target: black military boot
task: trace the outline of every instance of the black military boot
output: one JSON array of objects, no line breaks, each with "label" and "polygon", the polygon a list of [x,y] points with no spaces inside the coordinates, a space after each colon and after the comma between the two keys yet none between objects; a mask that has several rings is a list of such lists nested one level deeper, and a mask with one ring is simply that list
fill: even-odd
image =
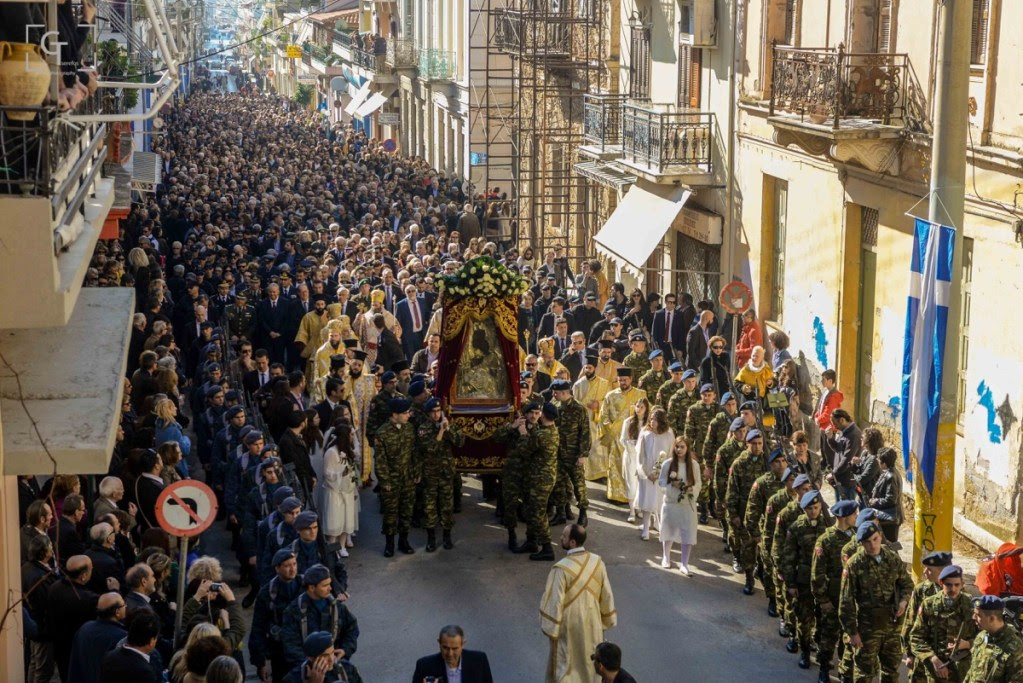
[{"label": "black military boot", "polygon": [[453,549],[454,546],[451,535],[451,530],[443,530],[443,534],[442,547],[448,550]]},{"label": "black military boot", "polygon": [[586,527],[588,523],[587,508],[580,508],[578,517],[577,522],[580,526]]},{"label": "black military boot", "polygon": [[402,552],[406,554],[412,554],[415,552],[409,543],[407,533],[400,533],[398,541],[398,549]]},{"label": "black military boot", "polygon": [[553,561],[555,557],[551,543],[548,542],[543,545],[541,549],[529,555],[529,559],[535,561]]},{"label": "black military boot", "polygon": [[779,627],[778,632],[779,636],[785,638],[789,638],[791,634],[788,625],[783,618],[779,618]]},{"label": "black military boot", "polygon": [[426,552],[430,553],[435,551],[437,549],[435,531],[434,529],[428,529],[427,532],[427,542],[425,548]]},{"label": "black military boot", "polygon": [[254,581],[252,586],[249,592],[245,597],[242,602],[243,607],[247,609],[253,605],[256,599],[259,589],[258,585],[255,585],[259,582]]},{"label": "black military boot", "polygon": [[767,612],[770,617],[778,617],[777,604],[776,600],[773,596],[772,598],[770,598],[768,603]]},{"label": "black military boot", "polygon": [[754,591],[754,576],[752,570],[747,570],[745,573],[745,582],[744,586],[742,590],[743,594],[748,596],[753,595]]},{"label": "black military boot", "polygon": [[535,553],[539,551],[539,548],[535,542],[531,539],[527,538],[525,542],[513,551],[517,554]]},{"label": "black military boot", "polygon": [[795,653],[799,650],[799,646],[796,639],[794,635],[791,635],[786,644],[785,648],[787,652],[791,653]]},{"label": "black military boot", "polygon": [[[550,525],[555,526],[565,524],[567,520],[563,508],[560,506],[554,506],[553,509],[549,508],[548,518]],[[552,511],[554,515],[550,515]]]},{"label": "black military boot", "polygon": [[564,508],[564,515],[567,521],[576,521],[576,515],[574,515],[571,508],[571,504],[566,504]]},{"label": "black military boot", "polygon": [[826,660],[822,660],[819,655],[820,666],[820,670],[818,679],[818,683],[830,683],[830,657]]},{"label": "black military boot", "polygon": [[518,547],[518,543],[517,536],[515,528],[508,528],[508,547],[510,551],[515,552]]},{"label": "black military boot", "polygon": [[809,643],[803,640],[800,644],[800,657],[798,661],[798,666],[803,669],[808,669],[810,666],[810,650]]},{"label": "black military boot", "polygon": [[699,514],[699,519],[698,517],[699,524],[708,524],[708,514],[706,505],[704,503],[700,503],[698,508]]},{"label": "black military boot", "polygon": [[395,551],[394,536],[392,535],[386,535],[385,539],[385,545],[384,556],[389,558],[393,556]]}]

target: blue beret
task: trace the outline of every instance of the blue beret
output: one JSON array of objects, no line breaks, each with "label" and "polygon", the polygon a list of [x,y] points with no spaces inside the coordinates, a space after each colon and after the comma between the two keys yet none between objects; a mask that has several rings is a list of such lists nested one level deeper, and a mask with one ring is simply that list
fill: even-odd
[{"label": "blue beret", "polygon": [[720,404],[723,405],[729,401],[734,400],[734,396],[731,391],[725,391],[720,400]]},{"label": "blue beret", "polygon": [[633,330],[629,336],[629,341],[641,341],[646,342],[647,340],[644,334],[641,330]]},{"label": "blue beret", "polygon": [[294,492],[290,486],[281,486],[272,493],[272,501],[275,508],[280,508],[285,500],[293,496]]},{"label": "blue beret", "polygon": [[939,580],[943,581],[947,578],[962,578],[963,572],[962,568],[956,565],[948,565],[939,573]]},{"label": "blue beret", "polygon": [[1004,608],[1004,603],[1002,599],[996,596],[990,595],[983,595],[972,600],[972,604],[974,608],[984,611],[1002,611]]},{"label": "blue beret", "polygon": [[211,385],[206,391],[204,395],[208,398],[214,397],[218,394],[223,392],[223,388],[218,384]]},{"label": "blue beret", "polygon": [[843,518],[848,516],[857,512],[858,508],[857,502],[852,500],[839,500],[830,509],[831,513],[837,518]]},{"label": "blue beret", "polygon": [[538,410],[542,410],[542,404],[535,401],[531,401],[523,406],[523,412],[530,412]]},{"label": "blue beret", "polygon": [[272,566],[275,568],[289,559],[296,557],[295,553],[289,548],[282,548],[273,555]]},{"label": "blue beret", "polygon": [[951,565],[953,560],[953,556],[951,552],[941,551],[934,551],[924,556],[921,561],[924,566],[943,567]]},{"label": "blue beret", "polygon": [[748,410],[756,413],[757,408],[756,403],[752,401],[746,401],[740,405],[740,411],[744,410]]},{"label": "blue beret", "polygon": [[303,643],[303,653],[308,658],[315,658],[320,656],[329,647],[333,644],[331,633],[326,631],[318,631],[310,634],[306,637]]},{"label": "blue beret", "polygon": [[701,386],[700,391],[701,394],[715,391],[714,386],[710,383],[706,383]]},{"label": "blue beret", "polygon": [[670,372],[682,372],[684,369],[684,365],[680,362],[676,361],[669,366]]},{"label": "blue beret", "polygon": [[409,388],[409,397],[416,397],[420,395],[426,391],[425,382],[419,381],[410,383]]},{"label": "blue beret", "polygon": [[770,464],[775,460],[784,457],[784,451],[780,448],[774,448],[769,454],[767,458],[767,463]]},{"label": "blue beret", "polygon": [[795,474],[795,473],[790,467],[786,467],[782,474],[780,479],[783,483]]},{"label": "blue beret", "polygon": [[683,374],[683,380],[696,377],[696,372],[691,369],[687,369]]},{"label": "blue beret", "polygon": [[238,415],[244,413],[244,409],[241,405],[233,406],[226,411],[226,415],[227,419],[232,419]]},{"label": "blue beret", "polygon": [[203,351],[205,354],[218,353],[219,351],[219,347],[215,342],[211,342],[204,345]]},{"label": "blue beret", "polygon": [[261,455],[264,455],[268,453],[277,451],[277,446],[271,443],[266,445],[265,445],[261,451]]},{"label": "blue beret", "polygon": [[250,445],[264,439],[262,435],[258,430],[252,430],[244,437],[243,441],[245,445]]},{"label": "blue beret", "polygon": [[284,499],[278,506],[279,511],[284,512],[291,511],[301,507],[301,501],[292,495]]},{"label": "blue beret", "polygon": [[314,512],[310,510],[307,510],[300,513],[296,518],[294,525],[296,530],[303,530],[312,526],[313,524],[318,522],[318,515]]},{"label": "blue beret", "polygon": [[877,511],[873,508],[868,507],[861,509],[856,519],[856,526],[858,527],[865,522],[875,520],[877,519]]},{"label": "blue beret", "polygon": [[381,383],[385,384],[391,381],[396,380],[396,374],[392,371],[389,370],[384,372],[381,376]]},{"label": "blue beret", "polygon": [[432,397],[424,403],[424,410],[428,412],[440,407],[440,401],[436,397]]},{"label": "blue beret", "polygon": [[662,350],[656,349],[649,353],[648,358],[650,360],[663,356]]},{"label": "blue beret", "polygon": [[749,442],[756,438],[762,438],[762,434],[759,430],[755,429],[751,429],[747,434],[745,438],[746,442]]},{"label": "blue beret", "polygon": [[745,423],[741,417],[737,417],[732,420],[730,427],[730,431],[736,431],[744,427]]},{"label": "blue beret", "polygon": [[811,490],[806,493],[801,497],[800,502],[800,507],[804,509],[808,507],[813,503],[818,500],[820,496],[820,492],[816,490]]},{"label": "blue beret", "polygon": [[407,399],[402,398],[393,398],[388,401],[388,406],[392,414],[398,414],[406,412],[410,410],[411,404]]},{"label": "blue beret", "polygon": [[570,381],[562,379],[558,379],[551,382],[550,387],[553,391],[569,391],[572,389],[572,385]]},{"label": "blue beret", "polygon": [[533,377],[533,373],[530,371],[522,371],[520,374],[520,379],[528,379]]},{"label": "blue beret", "polygon": [[256,429],[256,427],[249,424],[247,424],[242,426],[239,432],[239,438],[244,440],[245,436]]},{"label": "blue beret", "polygon": [[279,466],[281,463],[280,459],[276,457],[269,457],[260,462],[259,466],[259,470],[261,471],[275,467]]},{"label": "blue beret", "polygon": [[793,483],[793,488],[798,488],[806,484],[810,483],[810,479],[807,474],[800,473],[796,478]]},{"label": "blue beret", "polygon": [[552,420],[557,419],[559,412],[558,408],[552,403],[548,402],[543,405],[542,409],[542,413],[545,418]]},{"label": "blue beret", "polygon": [[869,522],[865,522],[857,527],[856,538],[858,542],[863,542],[872,537],[875,533],[879,533],[879,530],[877,526]]},{"label": "blue beret", "polygon": [[239,401],[241,398],[240,393],[235,389],[229,389],[225,394],[225,398],[228,400]]},{"label": "blue beret", "polygon": [[329,570],[323,565],[318,563],[313,565],[307,569],[303,575],[303,585],[307,586],[311,585],[315,585],[327,579],[331,578]]}]

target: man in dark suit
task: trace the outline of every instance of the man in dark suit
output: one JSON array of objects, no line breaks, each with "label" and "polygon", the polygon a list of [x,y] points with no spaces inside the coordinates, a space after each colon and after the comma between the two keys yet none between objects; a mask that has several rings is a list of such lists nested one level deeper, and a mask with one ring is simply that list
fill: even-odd
[{"label": "man in dark suit", "polygon": [[350,299],[351,291],[347,286],[341,285],[336,289],[337,299],[337,304],[341,306],[341,315],[345,315],[349,317],[349,323],[353,325],[359,313],[357,304]]},{"label": "man in dark suit", "polygon": [[686,367],[699,372],[702,363],[708,353],[708,344],[710,336],[709,327],[714,318],[714,314],[709,311],[703,311],[699,319],[688,331],[686,343]]},{"label": "man in dark suit", "polygon": [[573,382],[577,379],[585,363],[586,347],[586,340],[583,332],[577,331],[571,335],[570,347],[564,352],[559,360],[569,371]]},{"label": "man in dark suit", "polygon": [[416,286],[410,284],[405,289],[406,298],[395,304],[394,315],[402,330],[401,344],[406,359],[410,361],[417,351],[423,348],[424,342],[424,336],[429,322],[428,313],[423,301],[418,295]]},{"label": "man in dark suit", "polygon": [[439,653],[418,659],[412,679],[413,683],[422,683],[426,677],[433,676],[437,681],[446,683],[450,680],[449,672],[453,675],[458,671],[458,679],[463,683],[492,683],[493,679],[487,656],[483,651],[463,650],[465,639],[463,629],[456,625],[448,625],[441,630],[438,640],[440,647]]},{"label": "man in dark suit", "polygon": [[136,480],[133,491],[138,512],[136,517],[140,532],[159,525],[155,513],[156,501],[165,485],[161,477],[162,461],[156,451],[148,448],[140,457],[140,466],[142,473]]},{"label": "man in dark suit", "polygon": [[290,308],[286,301],[281,299],[280,290],[278,284],[270,284],[267,290],[268,298],[259,302],[257,309],[257,329],[261,346],[268,350],[271,361],[285,363],[285,351],[287,343],[285,335],[289,317]]},{"label": "man in dark suit", "polygon": [[[92,526],[90,530],[91,546],[84,553],[91,559],[93,566],[92,576],[88,588],[97,593],[103,593],[109,590],[120,588],[124,582],[124,564],[120,555],[114,546],[116,537],[113,526],[107,523],[101,522]],[[113,579],[117,582],[116,586],[108,586],[108,579]]]},{"label": "man in dark suit", "polygon": [[159,680],[151,662],[160,632],[161,625],[158,615],[148,610],[141,610],[130,619],[125,643],[104,656],[100,669],[99,683],[121,683],[128,680],[134,683],[155,683]]},{"label": "man in dark suit", "polygon": [[270,383],[271,378],[270,369],[270,360],[268,352],[261,348],[256,350],[254,356],[255,368],[247,372],[243,375],[243,386],[250,395],[255,395],[261,387]]},{"label": "man in dark suit", "polygon": [[600,309],[597,306],[597,299],[595,295],[591,293],[587,293],[584,298],[584,304],[576,307],[569,313],[574,317],[575,321],[576,329],[583,332],[588,337],[592,331],[593,327],[603,319]]},{"label": "man in dark suit", "polygon": [[91,578],[92,566],[91,560],[86,555],[75,555],[68,558],[64,577],[50,586],[47,595],[47,626],[53,642],[55,659],[62,680],[67,680],[73,638],[81,626],[94,617],[99,595],[85,588]]},{"label": "man in dark suit", "polygon": [[117,592],[106,592],[99,597],[96,609],[96,619],[88,622],[81,627],[73,640],[69,671],[72,680],[93,683],[99,680],[103,657],[114,648],[127,635],[123,623],[127,613],[125,600]]},{"label": "man in dark suit", "polygon": [[84,517],[86,510],[84,498],[80,495],[72,493],[64,497],[63,513],[49,533],[55,549],[59,566],[64,567],[69,557],[84,554],[87,547],[77,530],[77,526]]},{"label": "man in dark suit", "polygon": [[384,304],[384,308],[393,314],[397,305],[405,296],[401,289],[399,284],[394,279],[393,271],[386,267],[381,274],[382,282],[379,287],[385,294]]},{"label": "man in dark suit", "polygon": [[325,384],[325,399],[313,406],[319,416],[320,420],[321,430],[325,432],[331,425],[330,419],[335,409],[342,401],[342,396],[344,389],[344,380],[334,377],[329,377]]},{"label": "man in dark suit", "polygon": [[556,321],[562,317],[567,323],[568,327],[567,331],[574,331],[574,319],[571,314],[565,311],[565,298],[558,296],[551,301],[550,310],[541,317],[537,332],[537,338],[552,337],[556,335]]},{"label": "man in dark suit", "polygon": [[664,296],[664,307],[654,313],[651,328],[652,342],[655,348],[662,351],[668,364],[684,357],[686,346],[686,335],[689,327],[684,327],[684,317],[676,305],[676,294],[669,293]]}]

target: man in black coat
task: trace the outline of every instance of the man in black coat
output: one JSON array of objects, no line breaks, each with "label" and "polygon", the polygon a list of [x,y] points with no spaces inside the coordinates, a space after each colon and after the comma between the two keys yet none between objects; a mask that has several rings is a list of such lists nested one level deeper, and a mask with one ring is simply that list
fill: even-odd
[{"label": "man in black coat", "polygon": [[53,550],[51,541],[47,535],[41,534],[32,538],[27,549],[27,561],[21,566],[22,586],[22,594],[30,615],[36,623],[39,633],[28,641],[30,656],[27,681],[51,680],[55,664],[53,646],[49,633],[47,614],[49,588],[60,579],[53,568]]},{"label": "man in black coat", "polygon": [[148,449],[140,457],[139,463],[142,473],[136,480],[133,491],[138,512],[136,516],[140,533],[158,524],[155,512],[156,502],[165,485],[161,477],[162,467],[162,461],[154,449]]},{"label": "man in black coat", "polygon": [[100,669],[99,683],[122,683],[127,680],[136,683],[157,683],[159,679],[151,661],[156,655],[155,650],[161,627],[159,617],[154,613],[147,610],[141,610],[130,619],[125,643],[104,655]]},{"label": "man in black coat", "polygon": [[258,339],[258,343],[268,351],[272,362],[285,363],[285,351],[287,344],[286,334],[289,318],[290,307],[287,301],[281,299],[279,286],[274,283],[267,288],[268,298],[260,301],[256,308],[256,320]]},{"label": "man in black coat", "polygon": [[307,501],[316,484],[315,473],[312,467],[308,449],[302,437],[302,432],[305,428],[306,418],[303,411],[292,411],[288,416],[287,427],[284,431],[278,443],[278,453],[284,466],[293,465],[296,476],[303,489],[301,498]]},{"label": "man in black coat", "polygon": [[69,670],[71,679],[77,683],[95,683],[99,681],[102,662],[106,654],[114,649],[127,634],[123,624],[127,612],[125,600],[117,592],[108,592],[100,595],[97,605],[95,619],[84,624],[75,636],[73,640]]},{"label": "man in black coat", "polygon": [[[93,565],[92,576],[87,588],[97,593],[103,593],[110,590],[119,590],[124,584],[124,564],[115,546],[116,534],[111,524],[102,522],[91,526],[90,535],[91,545],[85,553],[91,560]],[[116,580],[116,585],[109,585],[108,579]]]},{"label": "man in black coat", "polygon": [[433,676],[439,681],[448,681],[448,671],[459,671],[461,683],[492,683],[493,679],[487,656],[483,651],[463,650],[465,639],[463,630],[458,625],[448,625],[441,630],[438,640],[440,647],[439,653],[423,657],[418,660],[412,679],[413,683],[421,683],[427,676]]},{"label": "man in black coat", "polygon": [[666,364],[670,365],[674,361],[684,357],[686,349],[686,336],[689,328],[685,326],[687,316],[681,314],[680,310],[676,305],[676,296],[672,293],[667,293],[664,298],[664,307],[654,313],[651,326],[652,343],[655,348],[662,351],[666,359]]},{"label": "man in black coat", "polygon": [[862,434],[860,428],[853,422],[850,414],[842,408],[832,411],[831,418],[832,425],[823,435],[832,454],[827,481],[834,487],[838,500],[859,500],[853,464],[853,459],[858,456],[862,448]]},{"label": "man in black coat", "polygon": [[688,331],[686,345],[686,367],[700,373],[702,362],[708,354],[708,344],[710,335],[709,327],[715,317],[711,311],[703,311],[698,320]]},{"label": "man in black coat", "polygon": [[91,577],[92,563],[88,556],[82,555],[75,555],[68,558],[64,577],[49,587],[46,611],[49,632],[53,640],[55,658],[61,679],[66,681],[67,677],[73,638],[81,626],[94,617],[99,595],[86,587]]},{"label": "man in black coat", "polygon": [[64,498],[63,513],[56,525],[50,531],[50,536],[53,541],[58,564],[63,567],[70,556],[83,554],[87,547],[77,530],[77,526],[83,518],[86,511],[84,498],[78,494],[69,494]]}]

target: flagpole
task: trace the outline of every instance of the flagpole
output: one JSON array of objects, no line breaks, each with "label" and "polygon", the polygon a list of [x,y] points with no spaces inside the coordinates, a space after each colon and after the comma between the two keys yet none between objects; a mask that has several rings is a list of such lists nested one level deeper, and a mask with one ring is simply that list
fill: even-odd
[{"label": "flagpole", "polygon": [[915,494],[914,572],[919,576],[921,556],[933,550],[952,550],[956,444],[962,303],[962,273],[969,74],[973,2],[969,0],[946,0],[937,5],[938,39],[933,140],[928,219],[934,224],[943,224],[953,228],[955,234],[948,311],[948,322],[944,353],[939,418],[933,488],[929,492],[924,478],[916,465],[913,478]]}]

